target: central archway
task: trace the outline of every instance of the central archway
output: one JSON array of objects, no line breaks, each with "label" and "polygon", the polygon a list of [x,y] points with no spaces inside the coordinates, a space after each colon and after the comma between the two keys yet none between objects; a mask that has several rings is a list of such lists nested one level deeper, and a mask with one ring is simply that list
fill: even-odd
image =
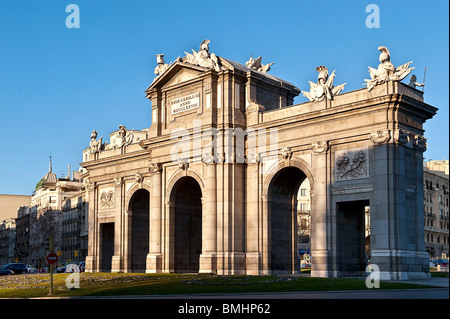
[{"label": "central archway", "polygon": [[198,273],[200,264],[199,259],[202,249],[202,193],[200,185],[193,177],[186,176],[181,178],[175,183],[170,196],[172,207],[171,211],[173,223],[173,230],[172,243],[171,247],[173,264],[172,268],[175,273]]},{"label": "central archway", "polygon": [[268,224],[269,228],[268,241],[270,247],[268,252],[269,262],[269,268],[272,274],[287,274],[296,273],[299,268],[297,236],[298,232],[297,215],[297,198],[300,186],[307,177],[303,171],[295,167],[284,167],[277,172],[273,177],[270,183],[268,191]]}]

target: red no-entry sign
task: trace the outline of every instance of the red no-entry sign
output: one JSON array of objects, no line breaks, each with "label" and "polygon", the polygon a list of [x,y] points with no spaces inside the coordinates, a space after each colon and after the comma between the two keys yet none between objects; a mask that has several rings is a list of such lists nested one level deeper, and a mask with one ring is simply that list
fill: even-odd
[{"label": "red no-entry sign", "polygon": [[57,262],[58,258],[58,256],[54,253],[49,253],[46,258],[49,264],[55,264]]}]

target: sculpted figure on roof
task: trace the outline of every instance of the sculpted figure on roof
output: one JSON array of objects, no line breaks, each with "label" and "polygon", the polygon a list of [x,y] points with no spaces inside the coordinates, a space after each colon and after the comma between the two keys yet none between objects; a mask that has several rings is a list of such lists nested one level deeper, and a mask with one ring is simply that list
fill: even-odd
[{"label": "sculpted figure on roof", "polygon": [[376,85],[386,82],[391,81],[400,81],[404,79],[414,68],[409,68],[409,66],[412,62],[412,61],[404,64],[398,67],[394,67],[390,60],[390,54],[388,49],[384,46],[379,46],[378,49],[381,52],[379,58],[380,63],[377,69],[375,69],[369,66],[369,72],[371,79],[365,79],[365,84],[369,92]]},{"label": "sculpted figure on roof", "polygon": [[248,68],[259,71],[260,72],[267,73],[270,69],[271,65],[275,64],[273,62],[268,64],[264,65],[261,64],[262,59],[261,56],[255,59],[254,60],[251,56],[250,58],[245,64]]},{"label": "sculpted figure on roof", "polygon": [[91,154],[99,153],[100,151],[104,150],[105,146],[106,145],[102,144],[102,138],[101,136],[99,140],[97,140],[97,136],[98,134],[96,130],[93,130],[92,134],[91,135],[91,139],[90,144]]},{"label": "sculpted figure on roof", "polygon": [[169,67],[169,66],[164,60],[164,54],[158,54],[156,55],[157,59],[157,65],[154,71],[154,74],[158,76],[164,73]]},{"label": "sculpted figure on roof", "polygon": [[106,150],[119,148],[130,145],[132,143],[133,143],[134,138],[133,129],[132,131],[128,131],[124,125],[119,125],[119,129],[111,139],[111,143],[105,148],[108,149]]},{"label": "sculpted figure on roof", "polygon": [[209,53],[209,46],[210,40],[205,40],[201,43],[199,52],[192,49],[193,53],[192,54],[185,52],[186,55],[185,62],[215,70],[218,72],[223,69],[221,65],[220,59],[213,53]]},{"label": "sculpted figure on roof", "polygon": [[322,101],[326,97],[331,100],[332,100],[334,96],[339,94],[343,90],[346,83],[338,85],[335,88],[333,84],[335,76],[335,72],[334,70],[330,76],[328,76],[328,69],[324,66],[319,66],[315,68],[319,73],[318,78],[318,82],[317,84],[313,82],[309,81],[310,85],[310,91],[308,92],[303,91],[303,96],[305,96],[311,101]]}]

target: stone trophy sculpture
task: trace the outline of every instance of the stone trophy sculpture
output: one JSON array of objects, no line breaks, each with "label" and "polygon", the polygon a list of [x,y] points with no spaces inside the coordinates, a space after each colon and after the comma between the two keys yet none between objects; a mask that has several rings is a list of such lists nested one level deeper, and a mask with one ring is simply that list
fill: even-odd
[{"label": "stone trophy sculpture", "polygon": [[400,81],[404,79],[414,68],[409,68],[409,66],[412,62],[412,61],[404,64],[398,67],[394,67],[390,60],[390,54],[388,49],[384,46],[379,46],[378,49],[381,53],[379,57],[380,64],[377,69],[375,69],[369,66],[369,72],[371,79],[365,79],[366,83],[362,85],[367,85],[368,91],[371,91],[373,87],[379,84],[390,81]]},{"label": "stone trophy sculpture", "polygon": [[251,56],[250,58],[245,64],[248,68],[259,71],[260,72],[267,73],[270,69],[271,65],[275,64],[274,63],[264,64],[266,65],[261,64],[262,58],[261,56],[255,59],[254,60]]},{"label": "stone trophy sculpture", "polygon": [[303,91],[303,96],[307,97],[311,101],[322,101],[326,97],[331,100],[332,100],[334,96],[339,94],[343,90],[346,83],[341,84],[335,87],[333,84],[335,76],[335,72],[334,70],[330,76],[328,76],[328,69],[324,66],[319,66],[315,68],[319,73],[318,78],[318,82],[317,84],[313,82],[309,81],[310,85],[310,91],[308,92]]},{"label": "stone trophy sculpture", "polygon": [[185,62],[215,70],[218,72],[222,70],[220,59],[213,53],[209,53],[209,46],[210,40],[205,40],[201,43],[199,52],[192,49],[193,53],[192,54],[185,52],[186,55]]}]

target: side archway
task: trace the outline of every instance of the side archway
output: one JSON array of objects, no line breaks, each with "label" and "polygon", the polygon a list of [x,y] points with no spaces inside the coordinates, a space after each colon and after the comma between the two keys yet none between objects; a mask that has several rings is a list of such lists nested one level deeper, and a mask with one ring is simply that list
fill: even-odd
[{"label": "side archway", "polygon": [[127,210],[125,228],[126,226],[127,240],[126,250],[127,270],[133,272],[145,272],[146,268],[146,258],[149,252],[150,222],[150,192],[148,188],[142,188],[137,185],[131,188],[127,195]]}]

